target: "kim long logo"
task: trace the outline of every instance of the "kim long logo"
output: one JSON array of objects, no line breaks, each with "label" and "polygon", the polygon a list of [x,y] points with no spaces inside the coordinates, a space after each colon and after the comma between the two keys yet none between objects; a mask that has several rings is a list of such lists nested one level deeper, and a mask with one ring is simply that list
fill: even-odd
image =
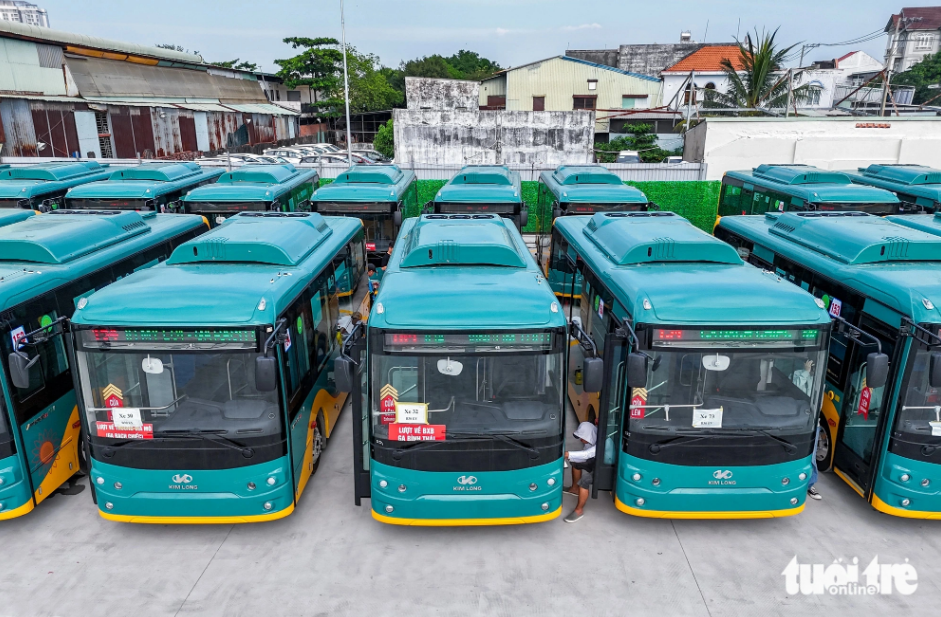
[{"label": "kim long logo", "polygon": [[458,484],[463,485],[461,486],[468,485],[477,485],[478,479],[474,476],[467,476],[461,475],[457,480]]},{"label": "kim long logo", "polygon": [[193,479],[191,475],[187,474],[175,474],[171,479],[173,483],[180,484],[186,484],[191,483]]},{"label": "kim long logo", "polygon": [[708,485],[715,486],[731,486],[736,485],[736,481],[732,479],[733,473],[731,470],[725,470],[719,469],[711,473],[714,479],[709,481]]}]

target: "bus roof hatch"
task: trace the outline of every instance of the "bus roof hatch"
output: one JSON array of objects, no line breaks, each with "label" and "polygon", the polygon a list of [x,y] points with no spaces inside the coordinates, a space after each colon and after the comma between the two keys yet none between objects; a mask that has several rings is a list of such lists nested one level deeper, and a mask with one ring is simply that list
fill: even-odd
[{"label": "bus roof hatch", "polygon": [[845,174],[841,172],[825,171],[815,167],[801,164],[792,164],[788,165],[761,165],[753,170],[754,176],[787,185],[830,184],[851,184],[850,178]]},{"label": "bus roof hatch", "polygon": [[318,247],[333,232],[320,214],[311,213],[242,212],[210,231],[177,247],[166,263],[170,264],[207,263],[249,263],[285,266],[296,266]]},{"label": "bus roof hatch", "polygon": [[595,213],[583,232],[613,263],[622,266],[661,262],[698,262],[736,264],[744,263],[733,247],[696,228],[684,218],[670,212],[654,212],[629,212]]},{"label": "bus roof hatch", "polygon": [[477,266],[494,266],[523,268],[527,265],[506,226],[508,221],[498,216],[489,214],[470,215],[466,214],[449,215],[441,214],[429,214],[421,217],[409,235],[407,251],[401,262],[401,268],[452,265]]},{"label": "bus roof hatch", "polygon": [[88,211],[58,210],[47,214],[32,217],[16,225],[0,228],[0,260],[52,264],[62,264],[149,231],[151,227],[143,220],[153,216],[132,211]]},{"label": "bus roof hatch", "polygon": [[133,167],[117,170],[108,179],[112,181],[131,180],[136,180],[166,182],[170,182],[201,173],[201,168],[198,164],[190,162],[176,162],[174,163],[147,163]]},{"label": "bus roof hatch", "polygon": [[[770,233],[850,265],[866,264],[893,261],[941,261],[941,238],[927,233],[895,224],[880,217],[859,212],[788,212],[784,213],[766,213],[766,217],[772,221]],[[848,224],[847,219],[851,219],[853,224]]]},{"label": "bus roof hatch", "polygon": [[906,185],[916,185],[941,184],[941,171],[933,168],[917,165],[883,165],[873,164],[866,168],[860,168],[859,171],[863,176],[880,179]]}]

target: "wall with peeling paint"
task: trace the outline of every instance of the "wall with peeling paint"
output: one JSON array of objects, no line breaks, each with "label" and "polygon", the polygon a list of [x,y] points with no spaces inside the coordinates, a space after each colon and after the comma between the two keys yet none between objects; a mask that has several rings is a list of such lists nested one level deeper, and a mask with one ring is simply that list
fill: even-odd
[{"label": "wall with peeling paint", "polygon": [[480,83],[476,81],[414,77],[405,77],[405,86],[408,110],[447,110],[464,109],[470,111],[478,109],[478,103]]},{"label": "wall with peeling paint", "polygon": [[427,164],[453,165],[476,164],[545,164],[550,165],[588,163],[593,161],[594,127],[594,113],[585,111],[549,112],[503,111],[470,111],[456,110],[446,111],[395,109],[394,117],[395,161],[402,165]]}]

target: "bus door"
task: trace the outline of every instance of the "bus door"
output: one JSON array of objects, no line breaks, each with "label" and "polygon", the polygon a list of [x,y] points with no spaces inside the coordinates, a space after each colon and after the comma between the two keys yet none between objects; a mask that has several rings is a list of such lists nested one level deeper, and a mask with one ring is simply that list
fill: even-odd
[{"label": "bus door", "polygon": [[593,475],[592,498],[596,498],[599,490],[613,491],[616,483],[618,464],[618,457],[621,447],[624,403],[626,399],[626,377],[627,339],[616,331],[609,333],[603,357],[606,376],[600,397],[598,419],[598,435],[596,449],[595,469]]},{"label": "bus door", "polygon": [[[370,430],[370,418],[371,408],[368,398],[368,375],[366,359],[366,346],[365,325],[361,321],[346,338],[342,346],[341,355],[336,361],[335,370],[339,390],[349,390],[351,402],[351,415],[353,427],[354,466],[353,470],[354,480],[354,499],[357,506],[361,505],[361,498],[371,498],[369,461],[371,457]],[[347,380],[342,369],[344,364],[349,368]]]},{"label": "bus door", "polygon": [[878,467],[879,449],[884,434],[888,403],[891,397],[891,387],[895,378],[897,335],[890,335],[887,327],[877,327],[876,322],[863,316],[860,328],[879,339],[883,352],[890,357],[889,374],[885,387],[871,388],[866,385],[867,355],[877,351],[877,346],[865,337],[852,339],[847,350],[847,366],[844,372],[843,397],[834,455],[834,468],[841,474],[856,484],[868,499],[873,481],[872,470]]}]

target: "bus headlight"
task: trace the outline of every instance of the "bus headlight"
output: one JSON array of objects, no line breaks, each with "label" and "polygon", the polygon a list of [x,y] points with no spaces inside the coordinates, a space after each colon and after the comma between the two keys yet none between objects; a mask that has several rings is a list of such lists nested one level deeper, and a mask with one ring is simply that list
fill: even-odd
[{"label": "bus headlight", "polygon": [[123,486],[121,482],[115,482],[114,484],[114,488],[119,490],[123,488]]},{"label": "bus headlight", "polygon": [[658,478],[654,478],[652,481],[652,485],[654,486],[658,486],[661,484],[661,480]]},{"label": "bus headlight", "polygon": [[638,498],[635,500],[635,504],[638,506],[643,506],[645,503],[645,499],[643,498]]},{"label": "bus headlight", "polygon": [[256,486],[254,482],[249,482],[247,485],[248,490],[255,490]]},{"label": "bus headlight", "polygon": [[380,488],[385,488],[388,486],[388,482],[385,480],[380,480],[379,483],[378,482]]},{"label": "bus headlight", "polygon": [[543,511],[547,511],[549,508],[550,507],[548,503],[544,503],[540,506]]},{"label": "bus headlight", "polygon": [[398,490],[400,493],[404,493],[407,489],[406,485],[402,484],[398,486]]},{"label": "bus headlight", "polygon": [[106,509],[110,510],[114,508],[113,503],[109,502],[108,501],[105,505]]},{"label": "bus headlight", "polygon": [[538,486],[536,483],[532,483],[529,485],[529,489],[532,491],[533,491],[537,490]]},{"label": "bus headlight", "polygon": [[786,486],[790,483],[789,478],[786,477],[781,480],[782,485]]},{"label": "bus headlight", "polygon": [[806,480],[807,476],[807,474],[802,472],[802,473],[799,474],[799,480],[803,481]]},{"label": "bus headlight", "polygon": [[394,511],[394,507],[390,505],[385,506],[385,510],[387,513],[391,513]]},{"label": "bus headlight", "polygon": [[905,473],[900,476],[900,480],[903,482],[908,482],[911,478],[911,476],[909,474]]},{"label": "bus headlight", "polygon": [[267,483],[269,486],[273,486],[276,482],[276,478],[274,477],[270,477],[267,479]]},{"label": "bus headlight", "polygon": [[790,503],[793,505],[797,505],[798,501],[799,501],[797,497],[793,497],[790,499]]},{"label": "bus headlight", "polygon": [[904,507],[908,507],[910,504],[911,503],[909,498],[905,498],[901,500],[901,505]]},{"label": "bus headlight", "polygon": [[99,477],[96,479],[96,483],[100,485],[103,485],[105,481],[103,477]]},{"label": "bus headlight", "polygon": [[547,485],[551,487],[552,485],[553,487],[555,483],[555,479],[553,478],[549,478],[547,481]]},{"label": "bus headlight", "polygon": [[929,478],[928,480],[927,478],[922,480],[921,485],[924,487],[928,487],[930,483]]},{"label": "bus headlight", "polygon": [[270,511],[273,507],[273,506],[272,502],[268,501],[269,502],[265,502],[263,506],[266,511]]},{"label": "bus headlight", "polygon": [[640,481],[642,478],[641,474],[637,473],[635,473],[632,475],[632,479],[635,481]]}]

